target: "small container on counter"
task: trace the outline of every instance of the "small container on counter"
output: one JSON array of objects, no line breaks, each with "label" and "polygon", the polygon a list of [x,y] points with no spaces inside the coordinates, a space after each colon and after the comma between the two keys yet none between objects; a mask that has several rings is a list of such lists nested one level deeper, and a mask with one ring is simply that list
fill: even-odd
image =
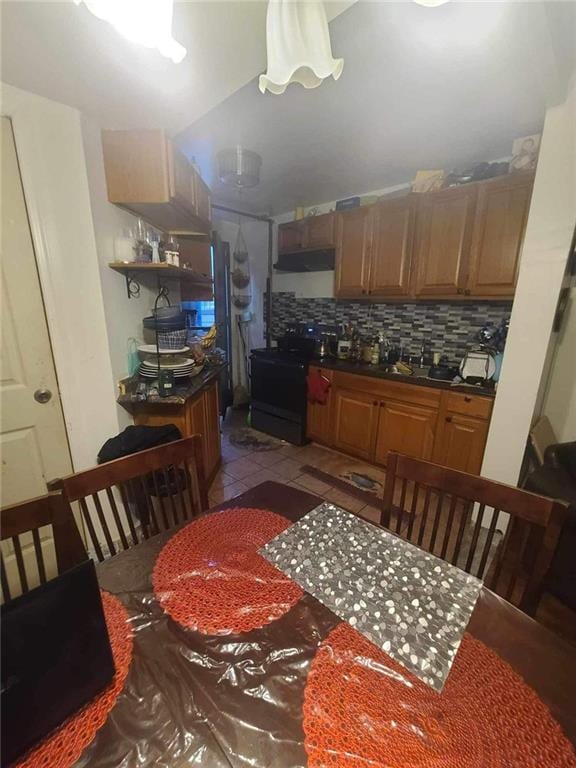
[{"label": "small container on counter", "polygon": [[338,342],[337,353],[338,359],[343,360],[348,360],[350,355],[351,349],[351,339],[340,339]]}]

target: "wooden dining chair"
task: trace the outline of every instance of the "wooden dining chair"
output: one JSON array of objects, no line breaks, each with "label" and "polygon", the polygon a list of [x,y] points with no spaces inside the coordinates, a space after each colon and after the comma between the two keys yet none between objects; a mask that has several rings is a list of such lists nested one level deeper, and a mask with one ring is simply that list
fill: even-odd
[{"label": "wooden dining chair", "polygon": [[388,456],[381,522],[388,529],[433,554],[484,580],[486,586],[531,615],[536,610],[545,578],[555,551],[566,509],[564,504],[511,486],[391,452]]},{"label": "wooden dining chair", "polygon": [[190,437],[126,456],[50,483],[50,489],[60,489],[69,503],[77,502],[92,546],[99,561],[168,529],[189,519],[208,507],[200,435]]},{"label": "wooden dining chair", "polygon": [[[16,590],[11,589],[6,564],[11,558],[15,563],[20,585],[20,592],[25,593],[38,583],[44,584],[50,576],[54,561],[57,573],[61,573],[85,561],[88,557],[70,507],[60,492],[49,494],[0,509],[0,539],[8,543],[0,551],[0,579],[4,601],[10,600]],[[40,529],[50,526],[52,530],[52,542],[48,536],[42,539]],[[5,554],[10,544],[11,551]],[[34,569],[30,567],[34,561]]]}]

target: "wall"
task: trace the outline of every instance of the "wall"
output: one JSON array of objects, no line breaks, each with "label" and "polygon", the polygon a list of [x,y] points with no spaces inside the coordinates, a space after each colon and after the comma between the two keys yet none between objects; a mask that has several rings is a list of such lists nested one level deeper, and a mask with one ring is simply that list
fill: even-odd
[{"label": "wall", "polygon": [[570,301],[566,311],[561,329],[558,333],[550,367],[541,413],[549,418],[558,442],[576,441],[576,284],[570,289]]},{"label": "wall", "polygon": [[576,222],[576,83],[573,79],[565,103],[547,110],[529,216],[523,249],[505,356],[495,403],[482,470],[483,475],[505,482],[516,484],[547,358],[553,320]]},{"label": "wall", "polygon": [[[108,202],[103,159],[100,127],[83,115],[81,120],[92,215],[96,244],[98,263],[108,340],[109,353],[114,383],[128,375],[127,363],[128,340],[132,338],[142,342],[143,338],[142,319],[151,313],[157,293],[156,285],[142,282],[139,297],[128,298],[124,277],[109,268],[108,263],[115,260],[115,240],[126,235],[129,228],[134,229],[138,218]],[[121,429],[132,423],[132,416],[123,408],[117,405],[117,417]],[[179,302],[179,287],[171,281],[169,285],[171,303]]]},{"label": "wall", "polygon": [[118,431],[114,381],[110,359],[107,328],[105,319],[84,152],[80,113],[76,110],[2,83],[2,113],[12,119],[16,145],[34,245],[73,464],[75,471],[93,465],[99,448],[106,439]]},{"label": "wall", "polygon": [[485,326],[497,326],[509,318],[511,304],[507,302],[456,302],[388,303],[378,303],[370,304],[359,301],[339,301],[327,298],[301,298],[290,292],[273,293],[272,337],[276,337],[282,334],[288,322],[325,323],[335,325],[347,324],[356,327],[362,336],[373,337],[382,331],[390,342],[403,348],[405,354],[419,355],[423,344],[431,351],[447,355],[452,363],[457,364],[475,341],[475,334]]},{"label": "wall", "polygon": [[[252,296],[252,302],[247,311],[253,312],[253,318],[247,328],[247,350],[265,346],[264,307],[264,295],[268,273],[268,223],[247,219],[242,219],[242,231],[248,249],[251,280],[250,288]],[[220,212],[213,210],[213,226],[223,240],[230,244],[231,269],[234,269],[233,252],[238,233],[238,217]],[[232,370],[234,383],[240,381],[246,386],[246,377],[242,361],[243,353],[239,344],[237,317],[241,311],[233,307],[232,328]]]}]

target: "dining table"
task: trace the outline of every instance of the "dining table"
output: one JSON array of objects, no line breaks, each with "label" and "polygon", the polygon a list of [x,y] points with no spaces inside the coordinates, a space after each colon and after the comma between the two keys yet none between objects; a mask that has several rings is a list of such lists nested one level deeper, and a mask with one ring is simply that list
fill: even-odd
[{"label": "dining table", "polygon": [[[96,566],[101,589],[117,597],[126,609],[133,636],[133,655],[122,689],[104,723],[74,765],[107,768],[204,766],[208,768],[292,768],[309,765],[303,723],[303,711],[307,678],[321,642],[343,622],[330,610],[306,591],[281,616],[257,629],[219,635],[187,628],[170,616],[154,593],[152,576],[157,557],[177,530],[172,528],[110,558]],[[509,664],[545,705],[572,745],[576,744],[576,648],[482,586],[466,631]],[[267,510],[295,523],[324,501],[313,494],[277,482],[266,482],[204,513],[210,515],[230,509]],[[369,765],[363,762],[340,761],[336,754],[325,765]]]}]

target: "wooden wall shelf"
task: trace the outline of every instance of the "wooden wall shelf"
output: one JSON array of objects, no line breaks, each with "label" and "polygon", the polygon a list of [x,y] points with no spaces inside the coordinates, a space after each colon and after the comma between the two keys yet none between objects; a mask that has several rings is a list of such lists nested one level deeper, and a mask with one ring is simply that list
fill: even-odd
[{"label": "wooden wall shelf", "polygon": [[[211,292],[213,285],[213,279],[187,268],[165,264],[159,264],[131,262],[111,262],[108,266],[125,277],[128,297],[131,298],[139,294],[139,280],[144,276],[155,278],[159,287],[163,279],[174,279],[189,287],[198,287],[202,295],[198,298],[205,299],[207,292]],[[189,291],[187,298],[191,298]]]}]

